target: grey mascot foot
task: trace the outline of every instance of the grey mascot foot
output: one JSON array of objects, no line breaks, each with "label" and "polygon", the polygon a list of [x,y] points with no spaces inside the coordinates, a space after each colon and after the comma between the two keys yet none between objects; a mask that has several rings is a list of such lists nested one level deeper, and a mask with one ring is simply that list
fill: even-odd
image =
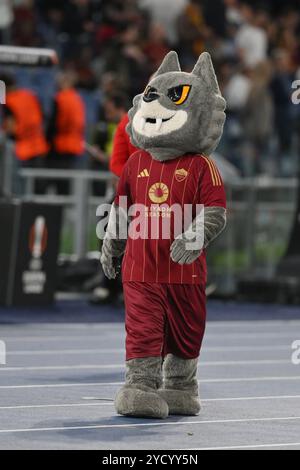
[{"label": "grey mascot foot", "polygon": [[156,392],[161,385],[162,380],[161,367],[161,358],[157,357],[150,357],[152,358],[133,359],[126,362],[126,383],[118,392],[115,399],[115,408],[118,414],[128,416],[165,419],[169,415],[168,403]]},{"label": "grey mascot foot", "polygon": [[197,367],[198,359],[185,360],[170,354],[166,358],[163,365],[164,382],[163,387],[159,391],[160,396],[168,403],[169,409],[169,414],[191,416],[199,414],[201,408],[196,373],[197,375]]}]

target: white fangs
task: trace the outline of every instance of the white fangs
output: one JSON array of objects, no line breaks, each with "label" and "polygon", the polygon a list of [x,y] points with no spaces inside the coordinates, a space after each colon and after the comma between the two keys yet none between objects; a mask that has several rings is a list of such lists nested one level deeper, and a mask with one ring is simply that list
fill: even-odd
[{"label": "white fangs", "polygon": [[[162,126],[163,120],[162,118],[157,118],[155,123],[155,127],[156,132],[158,132]],[[144,130],[145,126],[147,121],[145,117],[141,117],[141,129]],[[153,125],[154,125],[154,124],[150,124]]]},{"label": "white fangs", "polygon": [[186,122],[188,117],[187,112],[183,110],[171,110],[164,107],[156,100],[149,103],[142,101],[140,107],[136,112],[133,118],[132,123],[133,129],[139,134],[148,138],[157,138],[180,129]]},{"label": "white fangs", "polygon": [[158,132],[160,130],[162,123],[163,122],[161,118],[157,118],[159,119],[156,119],[156,131]]}]

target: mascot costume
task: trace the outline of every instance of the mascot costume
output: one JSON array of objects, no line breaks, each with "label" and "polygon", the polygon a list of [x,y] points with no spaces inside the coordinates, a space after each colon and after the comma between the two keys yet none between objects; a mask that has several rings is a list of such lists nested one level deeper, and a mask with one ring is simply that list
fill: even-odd
[{"label": "mascot costume", "polygon": [[[209,157],[220,141],[225,120],[225,101],[221,95],[210,56],[206,51],[201,55],[191,73],[182,73],[176,52],[169,52],[143,93],[134,98],[127,128],[132,144],[140,149],[129,158],[120,179],[116,197],[112,207],[101,253],[101,262],[106,276],[111,279],[116,277],[118,259],[125,253],[122,265],[122,275],[126,314],[126,382],[115,397],[116,412],[126,416],[165,418],[170,414],[187,415],[197,415],[200,409],[197,375],[197,364],[205,328],[206,312],[206,265],[205,250],[226,226],[226,201],[223,183],[217,168]],[[181,230],[176,232],[173,226],[169,237],[155,236],[136,236],[137,224],[148,229],[151,224],[160,226],[167,219],[171,220],[172,209],[174,205],[183,209],[186,205],[192,207],[192,215],[189,225],[181,223]],[[127,208],[137,204],[139,216]],[[195,244],[190,241],[201,239],[201,243]],[[195,212],[198,206],[202,207],[200,213]]]}]

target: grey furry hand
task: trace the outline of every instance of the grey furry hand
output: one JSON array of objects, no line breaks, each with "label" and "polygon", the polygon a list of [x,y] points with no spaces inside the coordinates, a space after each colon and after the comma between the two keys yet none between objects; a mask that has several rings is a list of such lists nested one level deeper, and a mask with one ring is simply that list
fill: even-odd
[{"label": "grey furry hand", "polygon": [[[204,207],[204,213],[202,212],[195,218],[187,231],[175,239],[170,248],[171,254],[171,259],[175,262],[181,264],[191,264],[200,256],[203,249],[208,247],[211,242],[222,232],[226,225],[226,209],[222,207]],[[199,238],[198,242],[196,234],[197,234]],[[190,246],[195,243],[197,245]]]},{"label": "grey furry hand", "polygon": [[191,264],[201,255],[202,249],[192,250],[187,248],[187,245],[191,243],[191,241],[184,238],[177,237],[173,242],[170,248],[170,254],[172,261],[181,265],[186,264]]},{"label": "grey furry hand", "polygon": [[113,203],[110,214],[108,224],[101,251],[100,260],[105,276],[109,279],[115,279],[117,276],[119,271],[118,260],[124,253],[126,246],[126,239],[123,234],[127,235],[127,214],[125,210],[114,204]]},{"label": "grey furry hand", "polygon": [[111,254],[111,250],[109,246],[110,242],[110,240],[104,240],[101,252],[100,258],[100,262],[102,266],[105,276],[109,279],[115,279],[117,274],[116,271],[114,264],[113,257]]}]

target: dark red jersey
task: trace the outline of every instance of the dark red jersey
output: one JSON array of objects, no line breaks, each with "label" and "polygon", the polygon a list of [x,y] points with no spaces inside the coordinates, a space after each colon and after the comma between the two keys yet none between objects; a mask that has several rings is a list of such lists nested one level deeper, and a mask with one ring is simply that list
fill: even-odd
[{"label": "dark red jersey", "polygon": [[[182,208],[188,204],[192,209],[194,218],[197,214],[197,205],[226,207],[226,200],[224,186],[219,171],[211,159],[201,155],[187,154],[170,161],[160,162],[153,159],[150,154],[142,150],[138,150],[129,159],[124,169],[120,179],[115,201],[116,205],[123,204],[121,196],[127,196],[128,207],[134,204],[140,204],[142,209],[134,216],[131,225],[138,229],[138,220],[143,222],[142,236],[132,236],[133,232],[130,228],[122,269],[123,281],[177,284],[205,284],[207,275],[206,258],[204,250],[195,262],[189,265],[180,265],[172,261],[170,257],[170,247],[177,233],[175,229],[173,212],[170,208],[176,205]],[[166,219],[170,219],[170,235],[166,240],[162,233],[162,226],[166,223]],[[182,219],[181,226],[183,232],[184,228]]]}]

